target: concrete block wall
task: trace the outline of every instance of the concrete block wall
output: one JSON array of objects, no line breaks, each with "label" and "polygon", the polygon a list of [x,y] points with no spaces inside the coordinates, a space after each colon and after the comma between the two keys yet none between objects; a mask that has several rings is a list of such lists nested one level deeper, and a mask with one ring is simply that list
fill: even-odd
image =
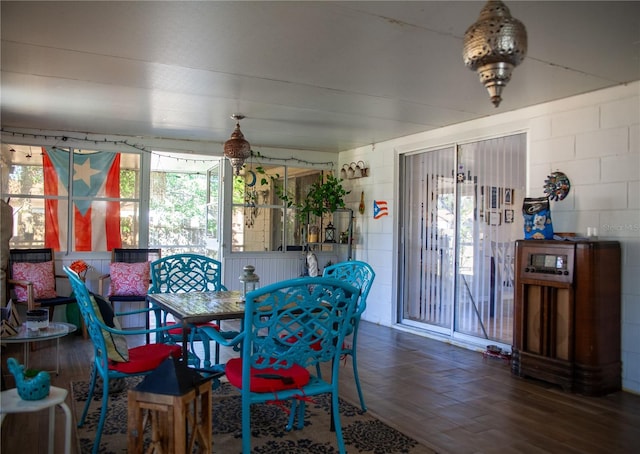
[{"label": "concrete block wall", "polygon": [[[352,190],[349,201],[350,207],[357,210],[361,191],[365,192],[366,215],[356,215],[356,241],[355,258],[370,262],[378,274],[363,319],[389,326],[396,324],[398,217],[400,210],[396,205],[400,191],[398,173],[399,154],[437,148],[451,143],[472,141],[523,131],[528,134],[527,196],[543,196],[544,181],[551,172],[558,170],[566,173],[572,182],[570,194],[562,201],[552,202],[552,216],[555,231],[585,234],[588,227],[597,227],[600,238],[620,241],[622,248],[622,333],[623,389],[640,394],[640,269],[640,80],[629,84],[514,111],[502,113],[478,120],[347,151],[340,154],[338,168],[347,163],[362,160],[370,166],[369,177],[347,181],[346,185]],[[377,199],[388,201],[389,215],[375,221],[372,216],[372,201]]]}]

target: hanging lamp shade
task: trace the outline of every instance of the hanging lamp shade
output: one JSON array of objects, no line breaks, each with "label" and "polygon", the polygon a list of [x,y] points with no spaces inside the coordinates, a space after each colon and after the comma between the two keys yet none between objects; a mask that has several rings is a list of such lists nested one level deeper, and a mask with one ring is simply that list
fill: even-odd
[{"label": "hanging lamp shade", "polygon": [[251,147],[248,141],[244,139],[244,136],[240,129],[239,120],[245,119],[244,115],[235,114],[231,117],[236,120],[236,127],[231,135],[230,139],[225,142],[223,148],[224,152],[224,156],[228,158],[234,170],[236,175],[239,175],[240,171],[244,164],[245,160],[251,156]]},{"label": "hanging lamp shade", "polygon": [[527,49],[527,34],[524,25],[518,20],[512,17],[508,8],[502,1],[489,0],[481,11],[478,20],[467,29],[464,36],[463,57],[465,65],[472,70],[477,72],[481,82],[486,88],[495,107],[499,106],[503,89],[510,80],[513,69],[522,62],[526,55]]}]

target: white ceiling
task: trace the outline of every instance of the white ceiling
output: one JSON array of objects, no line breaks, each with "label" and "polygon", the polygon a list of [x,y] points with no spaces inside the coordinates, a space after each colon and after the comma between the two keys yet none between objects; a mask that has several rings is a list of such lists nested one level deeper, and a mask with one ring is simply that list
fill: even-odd
[{"label": "white ceiling", "polygon": [[336,152],[640,79],[640,2],[587,1],[506,1],[513,16],[526,24],[529,40],[528,57],[516,68],[498,109],[494,108],[476,74],[464,67],[461,54],[464,31],[475,22],[484,3],[475,1],[279,2],[148,2],[144,1],[106,2],[1,2],[1,125],[4,131],[18,128],[224,142],[234,129],[231,114],[238,112],[248,117],[240,124],[253,149],[276,147]]}]

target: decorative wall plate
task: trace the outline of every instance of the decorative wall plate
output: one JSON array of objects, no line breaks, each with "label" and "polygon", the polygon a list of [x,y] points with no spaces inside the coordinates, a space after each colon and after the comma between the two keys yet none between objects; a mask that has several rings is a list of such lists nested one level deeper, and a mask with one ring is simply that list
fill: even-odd
[{"label": "decorative wall plate", "polygon": [[569,179],[565,173],[557,171],[550,174],[545,181],[544,191],[548,198],[555,201],[562,200],[567,196],[570,190],[570,183]]}]

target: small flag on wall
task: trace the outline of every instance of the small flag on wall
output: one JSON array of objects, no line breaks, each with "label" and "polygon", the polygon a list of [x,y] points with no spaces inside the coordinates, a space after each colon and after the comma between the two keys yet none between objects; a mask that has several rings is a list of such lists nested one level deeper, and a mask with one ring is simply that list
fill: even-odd
[{"label": "small flag on wall", "polygon": [[374,199],[373,206],[373,217],[374,219],[378,219],[389,214],[388,211],[387,205],[387,201],[375,200]]}]

